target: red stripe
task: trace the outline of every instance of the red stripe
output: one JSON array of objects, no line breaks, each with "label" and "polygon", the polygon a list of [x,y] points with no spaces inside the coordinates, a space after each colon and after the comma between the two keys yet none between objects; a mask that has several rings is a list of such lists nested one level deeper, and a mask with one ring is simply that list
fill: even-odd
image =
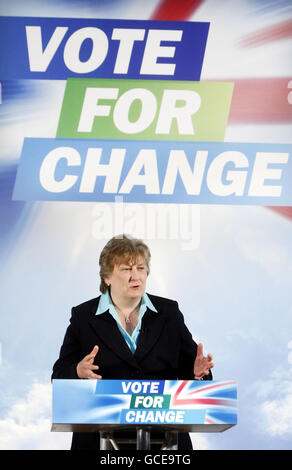
[{"label": "red stripe", "polygon": [[233,385],[237,383],[234,381],[228,381],[230,382],[219,383],[221,384],[216,384],[205,386],[201,386],[200,388],[196,389],[193,390],[188,393],[188,395],[192,394],[192,395],[196,393],[204,392],[207,390],[209,390],[215,388],[221,388],[222,386],[226,387],[224,386]]},{"label": "red stripe", "polygon": [[252,78],[231,80],[227,79],[223,81],[230,81],[235,83],[228,123],[234,124],[241,123],[267,123],[292,122],[292,78]]},{"label": "red stripe", "polygon": [[206,398],[196,398],[194,399],[179,399],[173,400],[172,404],[175,406],[186,405],[192,405],[190,404],[197,405],[203,405],[224,406],[236,406],[236,401],[226,399]]},{"label": "red stripe", "polygon": [[217,422],[209,418],[205,418],[205,420],[204,424],[219,424]]},{"label": "red stripe", "polygon": [[194,11],[202,4],[204,0],[162,0],[156,9],[150,19],[157,20],[168,20],[183,21],[189,18]]},{"label": "red stripe", "polygon": [[186,379],[185,381],[183,381],[176,391],[174,397],[175,398],[177,397],[182,390],[187,384],[187,383]]},{"label": "red stripe", "polygon": [[292,219],[292,207],[287,207],[285,206],[281,207],[271,206],[273,207],[268,206],[268,208],[290,219]]},{"label": "red stripe", "polygon": [[272,42],[290,37],[292,36],[292,19],[284,22],[264,28],[253,33],[249,34],[242,39],[240,43],[241,47],[252,47],[261,45],[270,42]]}]

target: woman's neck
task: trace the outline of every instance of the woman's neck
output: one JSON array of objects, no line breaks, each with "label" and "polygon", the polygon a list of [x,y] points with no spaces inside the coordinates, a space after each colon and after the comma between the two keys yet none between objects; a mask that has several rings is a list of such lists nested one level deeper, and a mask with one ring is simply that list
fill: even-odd
[{"label": "woman's neck", "polygon": [[117,296],[111,292],[110,296],[115,307],[122,312],[126,314],[130,314],[132,312],[137,309],[141,302],[141,298],[132,298],[134,299],[125,298],[118,296]]}]

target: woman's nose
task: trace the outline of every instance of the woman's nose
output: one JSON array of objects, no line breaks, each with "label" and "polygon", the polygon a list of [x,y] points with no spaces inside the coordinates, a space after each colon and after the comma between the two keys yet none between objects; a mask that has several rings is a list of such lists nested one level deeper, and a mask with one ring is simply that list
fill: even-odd
[{"label": "woman's nose", "polygon": [[137,269],[133,267],[131,271],[131,280],[133,280],[138,279],[138,275],[139,273]]}]

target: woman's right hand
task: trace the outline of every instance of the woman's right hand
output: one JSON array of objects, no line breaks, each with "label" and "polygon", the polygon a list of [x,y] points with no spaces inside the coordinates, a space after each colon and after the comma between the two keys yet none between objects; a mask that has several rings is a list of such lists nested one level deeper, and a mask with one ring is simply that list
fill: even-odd
[{"label": "woman's right hand", "polygon": [[94,373],[93,370],[98,370],[99,366],[93,364],[95,356],[98,352],[99,348],[96,344],[90,354],[86,355],[78,364],[76,369],[78,377],[82,379],[102,379],[102,377],[101,376]]}]

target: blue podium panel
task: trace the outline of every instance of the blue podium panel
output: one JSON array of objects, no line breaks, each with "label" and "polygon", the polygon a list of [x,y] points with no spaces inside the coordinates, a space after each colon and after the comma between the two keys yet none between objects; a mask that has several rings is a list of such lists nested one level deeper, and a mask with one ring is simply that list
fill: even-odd
[{"label": "blue podium panel", "polygon": [[179,380],[175,381],[157,380],[53,380],[52,431],[80,431],[88,432],[109,429],[119,429],[143,427],[160,428],[176,431],[203,432],[221,432],[237,424],[237,387],[235,381],[201,381]]}]

